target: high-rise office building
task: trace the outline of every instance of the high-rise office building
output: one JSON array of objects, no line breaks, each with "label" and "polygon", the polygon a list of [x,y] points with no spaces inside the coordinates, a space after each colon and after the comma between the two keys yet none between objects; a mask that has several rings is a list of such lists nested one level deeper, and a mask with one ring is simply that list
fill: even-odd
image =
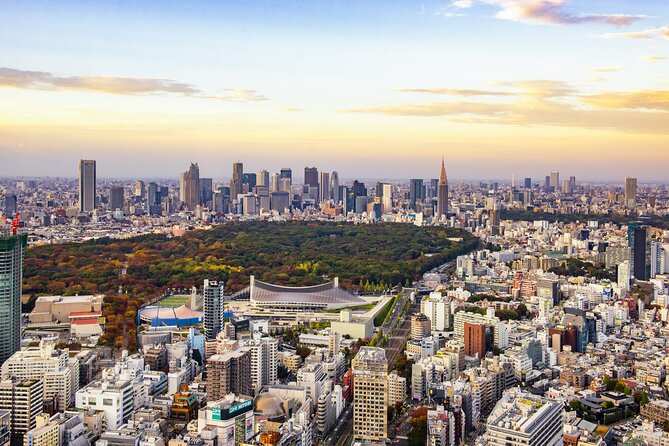
[{"label": "high-rise office building", "polygon": [[110,209],[113,211],[118,209],[123,210],[125,205],[124,196],[124,188],[121,186],[114,186],[110,188]]},{"label": "high-rise office building", "polygon": [[312,187],[318,187],[319,183],[319,178],[318,171],[316,167],[305,167],[304,174],[304,185]]},{"label": "high-rise office building", "polygon": [[180,201],[186,205],[189,210],[195,210],[200,203],[200,188],[199,167],[197,163],[191,163],[189,170],[180,174]]},{"label": "high-rise office building", "polygon": [[528,177],[527,176],[524,180],[524,187],[527,189],[531,189],[532,187],[532,179]]},{"label": "high-rise office building", "polygon": [[625,207],[632,209],[636,208],[637,183],[637,179],[632,177],[626,177],[625,180]]},{"label": "high-rise office building", "polygon": [[325,172],[321,172],[320,174],[319,197],[319,201],[323,202],[324,201],[329,201],[330,197],[330,186],[329,173]]},{"label": "high-rise office building", "polygon": [[409,205],[412,210],[417,211],[418,209],[418,205],[424,198],[424,187],[422,179],[410,179],[409,201]]},{"label": "high-rise office building", "polygon": [[206,340],[215,340],[217,336],[224,326],[224,282],[214,281],[205,279],[203,289],[204,311],[204,331]]},{"label": "high-rise office building", "polygon": [[145,194],[145,185],[144,181],[138,179],[135,183],[133,192],[136,197],[143,198]]},{"label": "high-rise office building", "polygon": [[392,194],[392,185],[389,183],[381,183],[381,195],[382,213],[390,213],[393,207]]},{"label": "high-rise office building", "polygon": [[18,208],[17,203],[17,195],[6,195],[4,198],[4,206],[3,211],[5,216],[11,219],[16,213]]},{"label": "high-rise office building", "polygon": [[355,440],[385,441],[387,437],[388,376],[388,362],[383,348],[362,346],[359,350],[352,363],[354,393],[353,436]]},{"label": "high-rise office building", "polygon": [[81,159],[79,163],[79,208],[80,212],[92,212],[96,206],[96,160],[85,160]]},{"label": "high-rise office building", "polygon": [[213,178],[199,178],[200,198],[200,204],[206,205],[212,201],[213,197]]},{"label": "high-rise office building", "polygon": [[330,177],[330,198],[333,199],[335,204],[339,203],[342,199],[340,196],[339,180],[338,171],[333,171]]},{"label": "high-rise office building", "polygon": [[559,173],[558,171],[552,171],[550,174],[550,186],[552,190],[556,192],[560,190]]},{"label": "high-rise office building", "polygon": [[651,244],[649,231],[649,227],[638,222],[631,222],[628,226],[628,240],[631,253],[631,274],[633,278],[643,281],[650,279],[651,273]]},{"label": "high-rise office building", "polygon": [[251,173],[247,172],[248,173],[243,173],[242,180],[242,189],[243,193],[246,193],[252,191],[253,189],[257,184],[257,178],[255,173]]},{"label": "high-rise office building", "polygon": [[280,177],[278,173],[274,173],[270,176],[269,187],[269,191],[272,192],[278,192],[280,189]]},{"label": "high-rise office building", "polygon": [[280,177],[282,178],[286,178],[292,181],[292,169],[290,168],[281,168],[280,173]]},{"label": "high-rise office building", "polygon": [[23,262],[24,253],[27,245],[27,234],[19,235],[4,235],[0,232],[0,281],[0,325],[2,329],[0,333],[0,364],[7,360],[10,356],[20,349],[21,329],[21,298],[22,294]]},{"label": "high-rise office building", "polygon": [[256,177],[256,185],[259,186],[265,186],[269,187],[270,175],[268,171],[266,170],[261,170],[257,172]]},{"label": "high-rise office building", "polygon": [[230,197],[231,201],[237,199],[237,196],[243,193],[243,178],[244,174],[243,169],[243,163],[239,162],[233,163],[233,168],[232,177],[230,183]]},{"label": "high-rise office building", "polygon": [[447,215],[449,211],[449,203],[448,205],[449,195],[447,177],[445,167],[445,163],[442,157],[442,162],[441,169],[438,182],[437,195],[437,216],[438,218],[442,216]]},{"label": "high-rise office building", "polygon": [[367,196],[367,188],[366,188],[364,183],[357,181],[359,180],[354,180],[352,186],[354,197],[362,197]]},{"label": "high-rise office building", "polygon": [[160,198],[159,187],[155,182],[151,182],[148,186],[147,191],[147,205],[149,206],[156,205],[160,204]]}]

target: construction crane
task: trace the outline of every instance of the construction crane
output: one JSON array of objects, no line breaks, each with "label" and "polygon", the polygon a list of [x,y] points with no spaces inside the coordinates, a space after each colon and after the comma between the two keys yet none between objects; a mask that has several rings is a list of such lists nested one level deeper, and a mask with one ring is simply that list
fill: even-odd
[{"label": "construction crane", "polygon": [[17,212],[11,224],[12,231],[12,235],[17,235],[17,231],[20,225],[20,212]]}]

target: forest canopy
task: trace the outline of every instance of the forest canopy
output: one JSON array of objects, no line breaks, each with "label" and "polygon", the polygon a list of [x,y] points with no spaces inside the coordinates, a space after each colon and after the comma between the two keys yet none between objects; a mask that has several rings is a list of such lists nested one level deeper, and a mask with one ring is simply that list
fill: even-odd
[{"label": "forest canopy", "polygon": [[[34,247],[26,250],[23,293],[32,297],[24,310],[29,310],[37,295],[65,295],[99,293],[109,295],[105,300],[105,315],[124,315],[128,321],[147,298],[159,294],[167,287],[182,288],[201,285],[204,279],[226,280],[225,293],[235,292],[248,286],[250,274],[269,283],[300,286],[319,284],[338,275],[341,287],[356,290],[370,284],[391,286],[412,281],[426,271],[478,247],[478,239],[462,229],[438,227],[419,227],[408,224],[359,225],[323,222],[231,222],[206,230],[191,231],[180,237],[170,237],[163,235],[147,235],[121,240],[99,239],[82,243],[72,243]],[[462,242],[453,242],[450,238],[462,238]]]}]

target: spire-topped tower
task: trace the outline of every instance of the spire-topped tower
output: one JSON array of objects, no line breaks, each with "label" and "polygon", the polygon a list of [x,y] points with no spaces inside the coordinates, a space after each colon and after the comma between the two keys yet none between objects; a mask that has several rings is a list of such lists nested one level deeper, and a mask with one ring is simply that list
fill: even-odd
[{"label": "spire-topped tower", "polygon": [[439,178],[437,192],[437,219],[448,214],[448,184],[444,158],[442,157],[442,163]]},{"label": "spire-topped tower", "polygon": [[445,166],[445,162],[443,157],[442,155],[442,160],[441,169],[439,177],[439,184],[447,184],[447,176]]}]

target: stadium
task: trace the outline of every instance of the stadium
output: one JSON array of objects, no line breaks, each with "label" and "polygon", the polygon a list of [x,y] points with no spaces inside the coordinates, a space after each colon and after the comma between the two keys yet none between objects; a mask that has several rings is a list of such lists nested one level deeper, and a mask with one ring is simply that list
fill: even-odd
[{"label": "stadium", "polygon": [[160,306],[151,306],[140,309],[138,313],[138,324],[143,323],[149,323],[152,327],[169,326],[183,327],[195,325],[203,323],[204,317],[204,312],[193,310],[183,305],[175,308]]},{"label": "stadium", "polygon": [[290,287],[270,284],[257,280],[251,275],[250,286],[243,292],[248,292],[251,305],[257,308],[261,308],[286,311],[310,311],[339,309],[367,304],[365,300],[339,287],[338,278],[331,282],[319,285],[303,287]]}]

